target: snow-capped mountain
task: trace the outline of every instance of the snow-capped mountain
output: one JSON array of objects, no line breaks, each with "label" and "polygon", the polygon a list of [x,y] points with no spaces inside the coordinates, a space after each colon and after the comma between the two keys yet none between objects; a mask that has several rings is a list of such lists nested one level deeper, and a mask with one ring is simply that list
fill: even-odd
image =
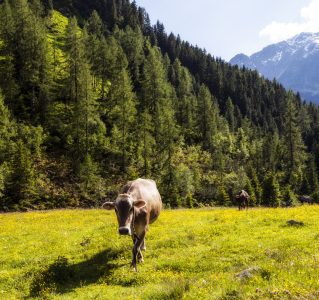
[{"label": "snow-capped mountain", "polygon": [[237,64],[241,68],[244,64],[246,68],[257,69],[260,74],[271,80],[275,77],[287,90],[291,87],[294,92],[300,92],[302,98],[315,103],[319,104],[319,33],[301,33],[288,40],[275,44],[270,45],[262,49],[261,51],[249,56],[240,53],[230,60],[231,65]]}]

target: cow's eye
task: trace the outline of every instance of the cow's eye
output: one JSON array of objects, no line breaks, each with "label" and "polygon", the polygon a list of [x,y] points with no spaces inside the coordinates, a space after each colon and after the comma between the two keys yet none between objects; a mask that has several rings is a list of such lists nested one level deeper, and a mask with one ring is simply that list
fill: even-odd
[{"label": "cow's eye", "polygon": [[133,207],[132,206],[129,210],[130,214],[133,210]]}]

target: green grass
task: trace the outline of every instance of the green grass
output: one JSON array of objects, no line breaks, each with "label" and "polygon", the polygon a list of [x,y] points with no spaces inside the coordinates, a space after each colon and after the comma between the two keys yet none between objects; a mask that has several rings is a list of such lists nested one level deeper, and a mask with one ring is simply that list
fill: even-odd
[{"label": "green grass", "polygon": [[[318,299],[319,280],[319,206],[305,206],[300,208],[282,209],[256,209],[239,212],[235,209],[167,210],[162,212],[159,220],[152,224],[147,235],[146,245],[147,249],[144,253],[145,263],[139,264],[137,273],[130,270],[131,252],[132,243],[131,238],[117,235],[118,227],[114,213],[101,210],[66,210],[5,214],[0,215],[1,220],[0,241],[0,299],[208,299]],[[240,280],[234,276],[240,272],[254,266],[261,268],[252,277]],[[285,222],[291,219],[302,221],[304,225],[288,226]],[[256,293],[257,288],[262,291]]]}]

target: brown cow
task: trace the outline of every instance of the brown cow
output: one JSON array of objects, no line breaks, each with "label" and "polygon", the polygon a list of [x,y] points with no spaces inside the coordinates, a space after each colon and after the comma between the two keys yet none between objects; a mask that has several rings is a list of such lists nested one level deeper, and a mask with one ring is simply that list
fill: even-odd
[{"label": "brown cow", "polygon": [[136,255],[138,258],[138,262],[143,260],[143,256],[140,250],[146,250],[145,243],[145,236],[147,231],[149,231],[149,225],[156,221],[160,214],[162,207],[162,203],[161,198],[154,181],[149,179],[139,179],[128,182],[121,190],[121,194],[119,194],[115,202],[105,202],[102,206],[104,209],[111,210],[115,209],[119,226],[119,234],[132,236],[134,245],[132,249],[133,258],[132,261],[131,266],[136,272]]},{"label": "brown cow", "polygon": [[243,210],[246,207],[247,210],[249,206],[250,197],[247,192],[246,193],[243,189],[236,194],[236,200],[238,204],[239,210],[240,211],[242,206]]}]

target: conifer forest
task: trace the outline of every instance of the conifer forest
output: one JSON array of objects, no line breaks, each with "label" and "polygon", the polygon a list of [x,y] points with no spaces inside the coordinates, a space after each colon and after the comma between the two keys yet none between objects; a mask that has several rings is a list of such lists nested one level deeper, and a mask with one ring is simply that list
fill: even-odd
[{"label": "conifer forest", "polygon": [[140,178],[151,178],[155,180],[166,207],[230,206],[235,204],[235,193],[244,188],[251,197],[250,206],[295,206],[303,195],[309,195],[314,203],[319,203],[319,110],[316,105],[302,100],[300,95],[286,90],[276,79],[270,80],[260,76],[258,71],[232,65],[181,39],[179,35],[166,32],[163,24],[158,21],[151,26],[149,14],[134,1],[124,0],[60,0],[3,0],[0,6],[0,210],[19,210],[76,207],[98,207],[106,198],[115,199],[121,187],[129,180]]}]

